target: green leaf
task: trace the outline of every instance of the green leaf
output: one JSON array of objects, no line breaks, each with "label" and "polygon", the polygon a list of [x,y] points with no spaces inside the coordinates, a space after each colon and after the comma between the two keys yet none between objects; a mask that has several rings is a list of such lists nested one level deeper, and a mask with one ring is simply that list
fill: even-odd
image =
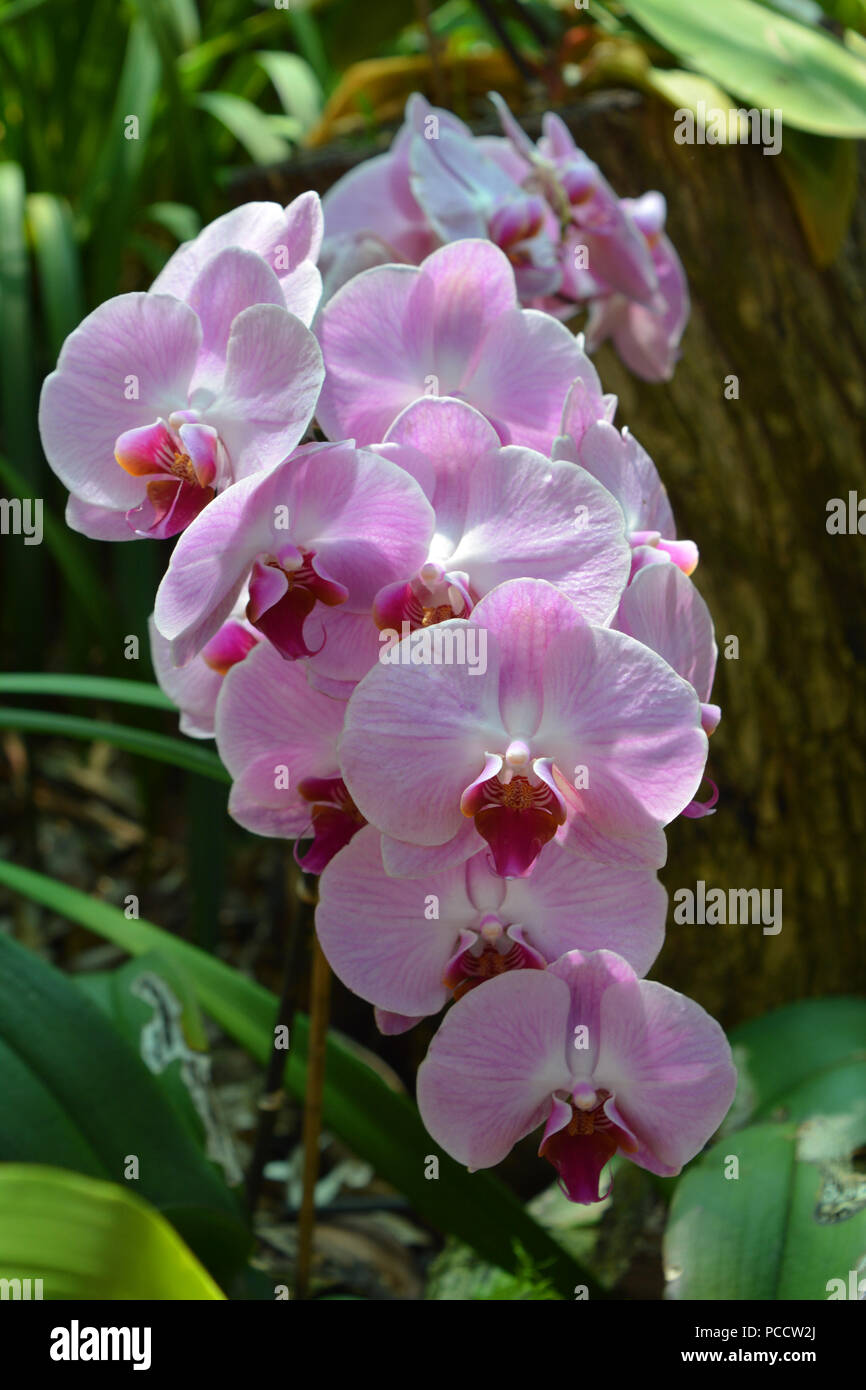
[{"label": "green leaf", "polygon": [[157,685],[147,682],[108,677],[54,673],[14,673],[0,673],[0,695],[19,694],[38,696],[56,696],[125,703],[170,711],[175,708],[171,701]]},{"label": "green leaf", "polygon": [[201,217],[195,209],[186,204],[173,202],[161,202],[150,205],[146,211],[146,216],[167,230],[180,243],[194,239],[201,229]]},{"label": "green leaf", "polygon": [[28,227],[35,254],[43,312],[52,356],[56,356],[69,333],[78,325],[85,313],[79,251],[68,204],[51,194],[32,194],[27,199],[26,206]]},{"label": "green leaf", "polygon": [[29,483],[37,488],[42,469],[35,438],[33,407],[35,395],[30,294],[30,268],[25,235],[25,186],[23,172],[16,163],[0,163],[0,404],[6,448],[16,460]]},{"label": "green leaf", "polygon": [[738,1071],[738,1090],[726,1128],[767,1118],[784,1103],[787,1095],[805,1083],[821,1079],[838,1067],[866,1057],[866,999],[850,996],[839,996],[825,999],[809,999],[793,1003],[737,1027],[729,1035]]},{"label": "green leaf", "polygon": [[703,102],[705,110],[714,109],[729,110],[733,104],[729,95],[711,80],[693,72],[678,69],[658,68],[650,66],[642,74],[642,85],[660,96],[675,108],[689,110],[698,115],[698,104]]},{"label": "green leaf", "polygon": [[74,976],[74,982],[103,1011],[140,1056],[183,1123],[210,1160],[220,1167],[223,1180],[230,1186],[239,1186],[243,1179],[231,1140],[216,1109],[211,1085],[207,1038],[196,997],[187,977],[161,952],[148,952],[118,968]]},{"label": "green leaf", "polygon": [[[129,1155],[138,1158],[137,1191],[166,1213],[212,1271],[226,1278],[244,1261],[250,1243],[233,1197],[212,1169],[162,1093],[149,1069],[102,1012],[60,973],[9,938],[0,936],[0,1043],[19,1060],[17,1093],[24,1102],[16,1113],[5,1099],[0,1114],[0,1159],[59,1160],[73,1166],[81,1155],[51,1147],[57,1133],[56,1110],[62,1111],[100,1167],[102,1176],[117,1180],[123,1178]],[[33,1078],[35,1100],[29,1101],[22,1092],[22,1068]],[[43,1092],[55,1101],[55,1113],[49,1114]],[[50,1122],[46,1129],[38,1124],[40,1117]]]},{"label": "green leaf", "polygon": [[[866,1247],[866,1179],[861,1173],[862,1207],[841,1218],[833,1206],[838,1186],[833,1164],[804,1158],[803,1125],[799,1130],[792,1124],[753,1125],[715,1145],[683,1175],[675,1189],[663,1245],[668,1297],[686,1300],[826,1300],[830,1280],[841,1279],[847,1285],[850,1271],[859,1269]],[[739,1160],[738,1176],[727,1178],[724,1171],[734,1172],[731,1157]]]},{"label": "green leaf", "polygon": [[12,728],[20,731],[88,741],[105,741],[129,752],[170,764],[228,784],[231,778],[215,753],[192,742],[188,742],[158,733],[53,711],[49,712],[1,707],[0,712],[0,728]]},{"label": "green leaf", "polygon": [[[855,1156],[866,1143],[866,999],[843,997],[800,1001],[740,1026],[729,1035],[740,1075],[737,1096],[722,1140],[688,1168],[675,1189],[665,1240],[665,1260],[671,1296],[686,1299],[825,1299],[829,1279],[848,1279],[849,1270],[857,1270],[866,1250],[866,1175]],[[731,1156],[739,1160],[739,1177],[724,1176]]]},{"label": "green leaf", "polygon": [[709,77],[740,98],[770,110],[782,109],[784,125],[818,134],[851,137],[866,137],[866,65],[842,45],[825,33],[769,11],[749,0],[713,0],[712,4],[695,4],[693,0],[623,0],[624,7],[651,35],[687,66]]},{"label": "green leaf", "polygon": [[227,92],[212,91],[199,94],[196,101],[199,106],[220,121],[244,148],[255,163],[264,166],[285,162],[291,156],[291,146],[274,131],[268,117],[257,109],[252,103],[243,98]]},{"label": "green leaf", "polygon": [[170,1225],[149,1205],[119,1186],[55,1168],[20,1164],[4,1164],[0,1166],[0,1278],[30,1280],[31,1297],[36,1295],[33,1280],[42,1279],[41,1296],[48,1300],[222,1300],[222,1292]]},{"label": "green leaf", "polygon": [[[96,631],[102,633],[106,623],[106,604],[103,587],[89,558],[84,551],[81,538],[63,524],[59,523],[43,503],[42,525],[45,542],[69,590],[75,597]],[[14,495],[23,498],[36,498],[37,492],[5,458],[0,457],[0,479]]]},{"label": "green leaf", "polygon": [[12,0],[12,3],[6,4],[0,14],[0,25],[4,25],[15,21],[24,15],[49,3],[51,0]]},{"label": "green leaf", "polygon": [[836,258],[849,229],[857,192],[858,148],[854,140],[833,140],[799,131],[789,131],[785,134],[779,168],[788,186],[815,264],[822,269],[831,265]]},{"label": "green leaf", "polygon": [[[324,1106],[324,1123],[383,1178],[407,1196],[416,1212],[435,1227],[469,1244],[491,1263],[512,1271],[521,1267],[518,1246],[542,1269],[559,1291],[571,1297],[576,1283],[587,1285],[591,1298],[605,1296],[595,1279],[529,1215],[516,1197],[495,1177],[482,1171],[471,1175],[437,1149],[422,1125],[415,1106],[406,1096],[396,1094],[333,1033],[328,1038]],[[262,1065],[270,1054],[278,1002],[272,993],[214,958],[143,920],[127,920],[120,911],[41,874],[0,860],[0,883],[85,926],[136,956],[157,949],[186,972],[203,1009]],[[285,1084],[296,1097],[303,1098],[306,1083],[307,1019],[297,1014],[285,1071]],[[429,1182],[424,1176],[426,1155],[439,1157],[439,1180]]]},{"label": "green leaf", "polygon": [[[135,191],[145,163],[155,104],[160,88],[161,67],[158,49],[147,23],[137,18],[131,25],[113,109],[108,118],[103,147],[93,166],[81,199],[82,210],[94,223],[91,253],[96,269],[96,299],[104,299],[116,293],[124,244],[132,212]],[[127,138],[127,119],[130,115],[138,118],[138,139]]]},{"label": "green leaf", "polygon": [[309,63],[296,54],[277,52],[261,52],[255,55],[274,86],[284,111],[299,122],[302,131],[306,132],[315,124],[321,113],[323,98],[321,87]]}]

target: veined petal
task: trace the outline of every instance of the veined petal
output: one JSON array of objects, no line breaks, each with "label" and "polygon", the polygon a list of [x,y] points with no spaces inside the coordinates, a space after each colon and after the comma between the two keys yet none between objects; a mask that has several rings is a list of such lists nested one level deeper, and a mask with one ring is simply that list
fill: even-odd
[{"label": "veined petal", "polygon": [[[462,927],[477,918],[477,911],[467,897],[465,867],[461,865],[444,872],[413,879],[393,879],[386,874],[382,861],[378,832],[368,825],[333,859],[321,877],[315,929],[333,970],[350,990],[383,1009],[417,1018],[439,1011],[451,994],[442,982],[445,969]],[[436,917],[430,915],[431,893],[435,902]]]},{"label": "veined petal", "polygon": [[505,442],[524,445],[547,454],[559,431],[563,402],[574,379],[590,370],[594,372],[572,333],[549,315],[538,311],[513,309],[501,315],[491,336],[490,349],[479,355],[469,375],[462,382],[462,394],[491,420],[506,424],[510,436]]},{"label": "veined petal", "polygon": [[665,489],[651,458],[630,432],[621,432],[604,420],[590,424],[583,435],[577,460],[615,496],[625,515],[629,532],[653,531],[671,539],[676,536],[675,523]]},{"label": "veined petal", "polygon": [[202,657],[195,658],[184,667],[176,667],[172,661],[170,645],[157,630],[151,616],[148,621],[148,628],[154,672],[159,686],[180,710],[180,728],[189,737],[212,738],[214,733],[214,718],[217,697],[222,683],[222,675],[207,665]]},{"label": "veined petal", "polygon": [[134,293],[114,297],[89,314],[64,342],[55,371],[44,381],[40,403],[39,425],[46,458],[62,482],[84,502],[103,508],[127,510],[141,501],[143,485],[117,465],[114,455],[116,438],[125,432],[163,417],[186,405],[188,389],[200,347],[202,329],[192,308],[167,295]]},{"label": "veined petal", "polygon": [[262,506],[261,488],[270,481],[266,475],[255,475],[232,486],[211,502],[179,538],[156,596],[154,618],[157,628],[172,644],[177,664],[185,663],[209,641],[232,612],[245,585],[254,559],[272,536],[273,513]]},{"label": "veined petal", "polygon": [[646,975],[663,944],[668,896],[652,869],[615,866],[575,854],[555,842],[542,849],[530,877],[508,879],[504,904],[497,909],[502,919],[522,924],[529,940],[550,963],[572,950],[588,952],[606,947],[626,959],[638,975]]},{"label": "veined petal", "polygon": [[388,265],[364,271],[338,290],[321,312],[316,328],[328,370],[315,412],[323,432],[332,439],[353,437],[360,446],[382,440],[390,424],[406,405],[424,393],[424,380],[433,373],[433,283],[422,271],[406,266]]},{"label": "veined petal", "polygon": [[696,1002],[654,981],[641,981],[637,1007],[633,985],[624,982],[613,985],[601,999],[601,1048],[596,1070],[596,1081],[614,1092],[616,1108],[639,1141],[636,1161],[653,1172],[672,1176],[702,1148],[723,1119],[733,1099],[737,1079],[729,1045],[721,1027]]},{"label": "veined petal", "polygon": [[554,1092],[569,1084],[569,1073],[563,1045],[570,1004],[568,987],[548,971],[529,970],[506,973],[463,996],[445,1017],[418,1072],[417,1097],[422,1119],[433,1138],[453,1157],[473,1169],[500,1163],[515,1143],[536,1128],[549,1114]]},{"label": "veined petal", "polygon": [[316,306],[309,302],[309,290],[316,286],[309,274],[320,248],[322,232],[322,211],[318,196],[310,192],[301,195],[285,208],[274,202],[250,202],[230,211],[207,225],[198,236],[178,248],[152,285],[151,292],[169,293],[185,299],[197,277],[211,258],[230,248],[257,253],[278,276],[285,294],[285,307],[308,323]]},{"label": "veined petal", "polygon": [[312,805],[297,788],[307,778],[333,778],[339,775],[336,760],[336,740],[343,721],[345,705],[311,688],[301,667],[284,661],[266,642],[260,642],[245,660],[228,671],[218,696],[215,724],[217,747],[234,780],[228,810],[240,824],[261,834],[294,837],[310,828]]},{"label": "veined petal", "polygon": [[[700,709],[694,690],[650,649],[610,629],[586,626],[575,629],[547,649],[544,670],[544,720],[537,737],[571,788],[592,830],[627,839],[648,829],[650,818],[662,827],[682,811],[699,786],[707,754],[707,739],[700,725]],[[578,766],[586,770],[583,777],[573,775]],[[569,831],[580,827],[570,820]]]},{"label": "veined petal", "polygon": [[657,652],[686,680],[693,686],[702,702],[708,701],[712,688],[717,656],[713,624],[708,607],[691,580],[674,564],[649,565],[639,571],[623,595],[614,626]]},{"label": "veined petal", "polygon": [[234,480],[272,468],[294,450],[311,420],[324,375],[320,349],[312,333],[300,320],[274,304],[259,304],[243,310],[233,321],[227,347],[226,366],[222,389],[206,411],[206,421],[217,429],[231,463]]},{"label": "veined petal", "polygon": [[[347,786],[357,806],[371,823],[395,838],[423,845],[443,844],[457,833],[463,820],[459,804],[462,791],[479,773],[479,748],[502,738],[494,681],[474,677],[466,666],[379,663],[359,684],[350,701],[340,748],[340,763]],[[391,653],[398,657],[411,639],[407,638]],[[402,771],[398,782],[392,773],[395,765]],[[450,630],[458,619],[440,625]]]},{"label": "veined petal", "polygon": [[231,246],[211,257],[205,264],[188,290],[187,299],[202,324],[202,346],[191,389],[204,385],[215,392],[219,389],[225,370],[229,339],[234,321],[243,310],[257,304],[283,305],[282,289],[275,273],[258,254]]},{"label": "veined petal", "polygon": [[66,524],[73,530],[93,539],[116,541],[136,540],[141,538],[130,526],[126,518],[126,511],[100,507],[83,501],[74,494],[70,494],[68,498],[65,513]]}]

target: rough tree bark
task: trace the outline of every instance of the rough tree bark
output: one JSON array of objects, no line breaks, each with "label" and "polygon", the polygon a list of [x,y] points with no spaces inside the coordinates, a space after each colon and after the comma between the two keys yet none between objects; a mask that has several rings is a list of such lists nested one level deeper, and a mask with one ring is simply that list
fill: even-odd
[{"label": "rough tree bark", "polygon": [[[866,819],[866,536],[827,534],[827,501],[856,489],[864,496],[866,200],[861,196],[847,243],[831,270],[816,271],[774,160],[755,147],[677,146],[672,112],[661,104],[613,95],[594,99],[569,117],[578,139],[623,196],[658,187],[668,197],[670,234],[684,261],[694,304],[680,363],[670,384],[645,384],[630,376],[607,346],[596,357],[605,388],[620,395],[619,423],[627,423],[656,460],[671,495],[681,535],[696,539],[702,556],[695,578],[713,613],[721,648],[728,634],[739,639],[739,659],[720,658],[714,696],[723,708],[723,721],[711,741],[709,769],[721,792],[717,814],[702,821],[679,820],[669,831],[669,860],[662,877],[671,892],[703,879],[709,887],[782,889],[784,921],[779,935],[764,935],[761,925],[675,925],[669,912],[668,938],[653,975],[694,996],[727,1025],[804,995],[861,991],[866,985],[866,875],[863,836]],[[292,196],[311,184],[323,191],[352,160],[324,150],[241,196]],[[724,399],[725,377],[738,377],[739,400]]]}]

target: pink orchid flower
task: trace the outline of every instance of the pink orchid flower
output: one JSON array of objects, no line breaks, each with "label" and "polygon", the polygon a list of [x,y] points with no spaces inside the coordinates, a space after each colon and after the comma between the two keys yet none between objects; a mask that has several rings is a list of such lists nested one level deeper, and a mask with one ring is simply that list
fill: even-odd
[{"label": "pink orchid flower", "polygon": [[407,122],[413,130],[408,149],[411,190],[430,225],[443,244],[466,238],[487,238],[505,252],[514,270],[518,293],[522,302],[557,292],[561,279],[557,253],[559,228],[556,215],[542,196],[525,188],[502,161],[489,154],[466,125],[431,107],[416,95],[407,106]]},{"label": "pink orchid flower", "polygon": [[698,550],[693,541],[676,539],[676,526],[666,490],[651,458],[626,427],[618,431],[609,420],[600,418],[598,400],[584,382],[577,381],[570,391],[564,408],[560,435],[553,444],[552,457],[578,463],[616,497],[625,516],[626,528],[633,551],[633,573],[643,566],[657,560],[674,562],[688,576],[698,564]]},{"label": "pink orchid flower", "polygon": [[265,641],[225,675],[217,702],[215,728],[218,751],[233,779],[228,808],[233,818],[248,830],[264,836],[313,841],[298,861],[305,870],[317,874],[364,824],[341,779],[335,750],[345,713],[345,703],[314,690],[308,682],[302,664],[287,664]]},{"label": "pink orchid flower", "polygon": [[[702,728],[709,737],[721,720],[721,708],[709,701],[714,678],[718,653],[712,619],[708,607],[690,579],[674,563],[651,564],[637,572],[624,594],[613,626],[658,652],[695,690],[700,702]],[[718,786],[707,777],[712,791],[706,802],[694,799],[681,812],[688,818],[700,818],[713,813],[719,798]]]},{"label": "pink orchid flower", "polygon": [[208,259],[182,301],[168,294],[130,293],[111,299],[92,312],[64,343],[56,368],[43,384],[39,420],[45,456],[71,494],[66,520],[73,528],[100,539],[164,538],[181,532],[215,496],[240,479],[273,467],[297,445],[312,417],[324,372],[317,341],[302,321],[284,309],[284,291],[274,271],[254,252],[229,248]]},{"label": "pink orchid flower", "polygon": [[590,306],[586,338],[592,352],[608,337],[612,340],[619,356],[635,375],[647,381],[669,381],[680,355],[679,345],[689,317],[690,305],[687,280],[678,255],[663,230],[666,212],[665,201],[661,194],[652,192],[637,200],[622,200],[644,236],[652,258],[657,280],[657,290],[650,304],[638,302],[612,289],[596,298]]},{"label": "pink orchid flower", "polygon": [[518,291],[524,302],[556,291],[561,278],[556,251],[559,235],[558,219],[542,197],[523,188],[524,161],[504,158],[500,147],[508,142],[476,138],[470,128],[449,111],[432,106],[417,92],[407,100],[405,119],[388,152],[363,162],[340,179],[323,198],[327,233],[321,258],[326,272],[326,299],[355,274],[376,264],[403,262],[416,265],[440,245],[468,237],[489,238],[505,252],[514,267]]},{"label": "pink orchid flower", "polygon": [[215,499],[179,539],[156,597],[155,622],[180,666],[193,657],[214,635],[233,610],[245,586],[250,586],[245,617],[288,661],[316,654],[330,641],[335,625],[333,610],[343,605],[351,617],[363,619],[374,634],[370,616],[374,597],[382,586],[414,570],[425,558],[433,525],[433,512],[416,481],[394,463],[346,443],[303,446],[273,470],[244,479]]},{"label": "pink orchid flower", "polygon": [[581,468],[567,462],[554,462],[527,447],[503,446],[489,421],[466,403],[448,398],[422,398],[405,408],[375,451],[397,462],[417,479],[436,512],[435,531],[424,565],[409,579],[380,592],[373,611],[379,626],[401,632],[453,617],[467,617],[478,599],[502,582],[526,576],[547,579],[572,598],[589,621],[609,623],[629,575],[630,551],[624,534],[622,513],[614,498]]},{"label": "pink orchid flower", "polygon": [[410,147],[414,135],[423,131],[424,117],[434,113],[440,128],[459,133],[466,128],[456,116],[441,108],[430,108],[420,95],[414,94],[408,98],[405,120],[387,152],[363,161],[338,180],[323,196],[325,231],[321,260],[325,269],[326,297],[364,266],[352,260],[356,247],[366,245],[368,258],[374,245],[381,249],[381,264],[399,262],[417,265],[441,243],[412,189],[410,177]]},{"label": "pink orchid flower", "polygon": [[617,1151],[645,1170],[671,1177],[702,1149],[724,1117],[735,1094],[736,1074],[723,1029],[697,1003],[658,983],[639,979],[626,961],[608,949],[587,954],[574,950],[543,971],[519,971],[502,975],[460,1000],[446,1015],[418,1072],[417,1097],[422,1119],[433,1138],[450,1155],[473,1170],[501,1163],[514,1144],[544,1124],[539,1153],[556,1168],[562,1188],[571,1201],[589,1205],[608,1194],[599,1186],[603,1170]]},{"label": "pink orchid flower", "polygon": [[503,444],[520,444],[547,454],[559,427],[563,399],[576,376],[595,378],[595,371],[568,329],[547,314],[519,308],[513,270],[504,253],[487,241],[468,239],[440,248],[417,267],[390,265],[369,269],[345,285],[323,309],[316,325],[328,371],[316,414],[323,431],[331,438],[354,437],[360,446],[380,442],[405,406],[422,396],[452,396],[466,401],[491,420]]},{"label": "pink orchid flower", "polygon": [[259,255],[275,274],[282,290],[284,307],[309,327],[321,297],[322,279],[316,264],[323,236],[322,206],[316,192],[306,192],[284,208],[274,202],[251,202],[234,209],[210,223],[192,240],[182,244],[169,259],[151,286],[151,293],[169,294],[187,300],[199,275],[212,257],[229,248],[238,248]]},{"label": "pink orchid flower", "polygon": [[[452,619],[438,625],[440,662],[411,634],[398,645],[396,662],[380,663],[364,677],[351,698],[339,751],[344,780],[358,808],[396,847],[391,861],[388,842],[382,846],[388,872],[412,874],[462,861],[489,843],[497,872],[507,877],[529,874],[542,847],[554,837],[572,849],[605,862],[660,866],[667,855],[663,827],[692,801],[703,772],[708,747],[695,691],[656,653],[622,633],[589,624],[566,596],[542,580],[517,580],[500,585],[479,602],[467,620]],[[485,669],[461,660],[461,644],[468,649],[470,635],[485,654]]]},{"label": "pink orchid flower", "polygon": [[173,663],[169,642],[158,632],[152,615],[147,622],[154,672],[159,686],[180,711],[179,729],[189,737],[210,738],[214,737],[216,701],[225,675],[231,667],[244,659],[260,639],[250,625],[240,615],[228,619],[197,656],[180,668]]},{"label": "pink orchid flower", "polygon": [[711,614],[706,603],[691,580],[675,564],[653,564],[638,571],[623,595],[612,625],[658,652],[674,670],[693,686],[701,703],[702,725],[709,736],[717,726],[722,715],[719,707],[709,703],[715,672],[718,653]]},{"label": "pink orchid flower", "polygon": [[492,872],[486,850],[451,868],[413,879],[396,879],[385,874],[378,833],[369,825],[330,863],[321,880],[315,928],[333,970],[348,988],[385,1012],[412,1020],[439,1012],[446,1002],[509,970],[540,969],[571,949],[615,948],[641,976],[649,969],[662,945],[668,895],[651,870],[602,865],[573,854],[553,843],[543,848],[531,878],[504,879]]},{"label": "pink orchid flower", "polygon": [[561,219],[564,253],[562,260],[565,272],[562,294],[579,300],[587,295],[579,272],[575,274],[574,248],[580,244],[586,247],[590,286],[611,288],[639,303],[652,303],[658,288],[657,275],[649,247],[625,200],[620,200],[599,169],[576,144],[567,126],[556,113],[548,112],[543,118],[543,135],[537,146],[530,141],[498,94],[490,94],[515,153],[526,161],[528,186],[537,185]]}]

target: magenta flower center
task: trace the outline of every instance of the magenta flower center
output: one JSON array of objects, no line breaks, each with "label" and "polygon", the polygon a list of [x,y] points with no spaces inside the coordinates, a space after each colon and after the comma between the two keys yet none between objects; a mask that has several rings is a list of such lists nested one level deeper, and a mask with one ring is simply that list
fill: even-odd
[{"label": "magenta flower center", "polygon": [[120,467],[131,476],[146,479],[146,500],[127,513],[127,521],[132,530],[159,538],[166,538],[177,534],[186,527],[213,498],[215,494],[221,447],[215,430],[196,421],[194,412],[176,412],[170,416],[168,423],[161,419],[150,425],[125,432],[116,440],[115,457]]},{"label": "magenta flower center", "polygon": [[320,874],[331,860],[367,822],[354,803],[342,779],[336,776],[328,778],[304,778],[297,785],[299,796],[311,803],[312,844],[302,857],[295,851],[297,862],[306,872]]},{"label": "magenta flower center", "polygon": [[522,740],[513,740],[503,757],[488,758],[486,769],[493,775],[479,777],[463,794],[460,807],[464,815],[471,816],[479,833],[490,844],[496,872],[503,877],[524,877],[529,874],[541,850],[553,837],[566,818],[565,805],[553,785],[549,759],[531,758],[529,746]]},{"label": "magenta flower center", "polygon": [[478,925],[474,941],[455,955],[446,968],[442,983],[452,991],[455,1000],[485,981],[512,970],[523,969],[543,969],[547,966],[544,958],[523,940],[509,933],[508,927],[495,914],[488,914]]},{"label": "magenta flower center", "polygon": [[258,557],[254,563],[249,589],[250,595],[246,613],[249,622],[259,630],[286,659],[293,660],[316,654],[303,634],[305,621],[318,603],[328,606],[336,606],[346,601],[349,593],[344,586],[329,578],[316,563],[315,552],[297,549],[289,543],[277,553]]},{"label": "magenta flower center", "polygon": [[604,1108],[612,1093],[603,1089],[596,1091],[589,1081],[576,1084],[573,1095],[566,1101],[572,1113],[566,1123],[542,1140],[539,1151],[557,1170],[560,1186],[570,1200],[586,1204],[600,1200],[606,1194],[599,1191],[600,1177],[605,1166],[619,1149],[628,1154],[635,1154],[637,1146],[632,1136],[610,1119]]},{"label": "magenta flower center", "polygon": [[408,582],[400,582],[384,587],[377,596],[373,608],[374,619],[381,630],[392,629],[400,632],[413,631],[454,618],[468,618],[477,600],[469,585],[468,575],[462,572],[448,573],[437,561],[427,561]]}]

